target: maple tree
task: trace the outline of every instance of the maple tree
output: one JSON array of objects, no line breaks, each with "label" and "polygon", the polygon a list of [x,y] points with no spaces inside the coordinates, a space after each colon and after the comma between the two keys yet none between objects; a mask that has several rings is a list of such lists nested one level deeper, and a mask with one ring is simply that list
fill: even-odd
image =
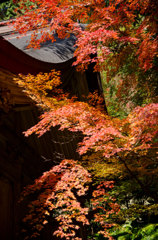
[{"label": "maple tree", "polygon": [[[77,0],[74,1],[68,0],[63,1],[59,0],[30,0],[30,4],[28,7],[27,0],[19,0],[20,7],[23,11],[24,15],[18,17],[14,23],[15,29],[21,33],[25,33],[30,30],[35,30],[32,36],[30,44],[31,47],[38,47],[40,43],[49,39],[55,41],[54,36],[54,32],[56,32],[59,38],[69,37],[71,33],[75,34],[77,38],[76,44],[77,48],[75,53],[76,59],[75,65],[78,65],[79,68],[86,68],[89,62],[96,62],[96,68],[100,67],[100,63],[105,61],[105,60],[110,54],[114,54],[115,58],[119,58],[119,56],[126,47],[133,44],[137,46],[137,53],[140,65],[143,69],[147,70],[154,66],[153,60],[157,57],[158,41],[157,31],[158,27],[157,22],[157,1],[155,0],[136,1],[115,0],[116,1],[90,0],[83,1]],[[42,33],[40,38],[36,37],[38,32]]]},{"label": "maple tree", "polygon": [[[92,208],[91,210],[85,206],[87,193],[89,192],[89,188],[92,180],[88,171],[74,161],[65,159],[60,164],[53,167],[53,168],[46,172],[31,185],[26,187],[22,195],[21,201],[29,195],[33,194],[37,194],[36,200],[31,201],[28,206],[29,211],[23,220],[23,222],[31,227],[31,231],[29,233],[24,228],[23,230],[26,234],[25,239],[35,238],[39,236],[41,231],[50,220],[52,217],[56,223],[56,227],[54,230],[53,235],[61,238],[78,240],[82,239],[84,225],[89,225],[89,212],[94,215],[94,221],[101,223],[101,228],[103,229],[100,233],[112,240],[107,231],[107,229],[114,225],[114,223],[105,224],[104,219],[107,220],[110,215],[118,213],[119,207],[115,199],[110,198],[107,190],[113,188],[113,182],[107,181],[102,183],[93,191],[91,200]],[[102,213],[98,214],[101,209]],[[96,209],[98,210],[96,214]]]},{"label": "maple tree", "polygon": [[[78,151],[81,155],[86,153],[91,150],[97,151],[101,151],[104,157],[108,158],[116,155],[118,159],[120,159],[126,167],[129,172],[133,174],[128,167],[123,159],[130,152],[135,152],[144,151],[150,148],[154,147],[153,142],[157,135],[158,104],[151,104],[144,107],[139,107],[132,112],[125,120],[113,119],[94,108],[90,106],[86,103],[80,102],[70,102],[63,106],[44,113],[41,117],[41,119],[38,124],[34,126],[30,129],[26,131],[25,135],[28,136],[34,132],[41,136],[52,127],[60,125],[60,130],[68,129],[74,132],[79,131],[83,133],[85,137],[84,137],[82,142],[79,145]],[[143,188],[145,192],[147,191],[139,179],[135,176],[138,183]]]},{"label": "maple tree", "polygon": [[[30,47],[40,47],[40,43],[49,39],[55,42],[54,33],[60,38],[69,37],[72,32],[76,37],[76,50],[74,54],[76,60],[73,64],[80,70],[86,69],[91,62],[95,63],[95,70],[105,70],[106,75],[105,80],[107,86],[105,90],[106,101],[110,114],[118,115],[122,107],[123,109],[122,115],[127,116],[130,111],[138,105],[147,104],[156,101],[152,98],[156,95],[157,87],[156,81],[157,77],[157,52],[158,46],[157,27],[157,4],[156,0],[136,1],[125,1],[121,0],[111,1],[100,1],[88,0],[83,2],[78,0],[74,1],[55,1],[51,0],[47,1],[29,1],[33,4],[28,8],[27,1],[17,1],[25,14],[20,16],[15,20],[14,25],[15,29],[21,33],[27,33],[27,31],[34,30],[31,38]],[[116,92],[116,100],[112,101],[111,92]],[[116,83],[111,81],[116,76]],[[108,95],[109,90],[110,100]],[[116,90],[112,87],[115,86]],[[41,34],[39,38],[39,33]]]},{"label": "maple tree", "polygon": [[[110,157],[120,152],[135,151],[151,148],[153,139],[157,136],[157,119],[158,115],[157,110],[157,104],[155,103],[147,105],[144,107],[138,107],[132,111],[126,119],[122,120],[111,118],[98,109],[92,106],[87,103],[78,101],[76,98],[68,98],[67,95],[61,95],[60,91],[55,90],[55,96],[52,90],[52,96],[45,101],[45,97],[43,101],[49,111],[47,111],[41,116],[41,120],[33,127],[26,131],[25,135],[28,136],[34,132],[41,136],[52,127],[60,125],[60,130],[64,130],[66,128],[73,132],[79,131],[83,133],[85,137],[80,145],[78,150],[80,154],[85,154],[88,150],[93,149],[96,151],[103,151],[103,155],[106,157]],[[30,96],[37,97],[36,101],[41,101],[41,91],[44,96],[47,88],[53,89],[52,85],[56,86],[60,84],[58,76],[56,81],[56,76],[54,71],[51,72],[51,78],[53,74],[54,80],[50,81],[50,74],[46,73],[44,75],[40,74],[34,77],[33,75],[24,76],[20,75],[20,79],[15,79],[20,85],[26,88],[26,91]],[[47,79],[48,83],[44,87],[43,82]],[[38,88],[42,83],[42,89]],[[41,82],[38,85],[37,79]],[[58,93],[60,97],[59,99]]]},{"label": "maple tree", "polygon": [[[18,17],[14,23],[15,29],[24,35],[27,31],[34,30],[28,47],[40,47],[41,42],[50,39],[55,42],[54,33],[60,38],[69,37],[72,32],[76,37],[76,50],[74,54],[76,58],[75,64],[79,70],[86,69],[91,62],[95,63],[95,70],[105,69],[108,80],[120,67],[124,68],[125,78],[135,80],[137,75],[129,74],[129,68],[125,69],[129,60],[137,66],[139,61],[140,68],[147,72],[156,68],[158,43],[157,28],[157,5],[156,0],[135,1],[127,0],[104,1],[100,0],[73,1],[69,0],[30,0],[31,4],[29,8],[25,0],[19,1],[20,7],[25,14]],[[138,184],[144,195],[156,202],[158,198],[157,194],[150,188],[151,184],[146,184],[149,176],[156,174],[157,161],[155,157],[156,153],[158,108],[158,104],[153,103],[133,109],[127,117],[122,120],[108,116],[95,104],[101,100],[94,94],[88,97],[87,102],[81,102],[65,93],[60,89],[59,73],[54,72],[50,73],[24,76],[19,76],[16,80],[44,111],[38,124],[26,131],[25,136],[35,133],[40,137],[52,127],[59,126],[61,131],[65,129],[74,132],[82,132],[84,137],[78,146],[78,153],[88,159],[92,158],[95,162],[95,154],[102,155],[103,162],[110,162],[116,166],[116,174],[130,178]],[[50,176],[49,190],[43,185],[44,196],[39,194],[39,201],[33,201],[30,206],[30,212],[24,219],[34,227],[34,238],[47,222],[50,213],[53,209],[57,212],[55,216],[61,227],[54,234],[69,239],[76,239],[80,238],[79,228],[84,224],[91,224],[89,219],[100,224],[99,232],[105,237],[111,238],[106,228],[112,228],[113,222],[108,221],[108,217],[119,209],[113,198],[105,190],[113,186],[113,182],[99,184],[89,198],[94,212],[88,220],[90,209],[80,206],[78,191],[83,190],[81,195],[85,197],[88,187],[91,183],[90,176],[86,170],[71,160],[65,160],[44,175]],[[33,193],[42,181],[41,177],[26,191]],[[34,212],[32,206],[43,207]],[[39,221],[36,217],[41,214],[40,226],[38,225]],[[119,86],[117,95],[121,90],[122,80]],[[115,174],[114,166],[109,172]],[[151,158],[151,152],[154,152],[155,156]],[[49,176],[45,181],[49,183]],[[42,37],[37,37],[40,32]],[[73,219],[78,219],[76,224]],[[66,176],[70,176],[68,181]]]},{"label": "maple tree", "polygon": [[[138,107],[131,112],[126,119],[121,120],[117,118],[112,118],[104,113],[102,110],[93,106],[90,99],[90,104],[85,102],[80,102],[75,98],[71,98],[66,94],[61,95],[60,87],[59,74],[53,71],[51,73],[39,74],[36,76],[31,75],[25,76],[21,75],[15,79],[25,90],[27,94],[35,100],[43,109],[47,110],[41,116],[41,120],[34,126],[26,131],[24,135],[28,136],[33,133],[35,133],[40,136],[51,129],[51,127],[60,126],[60,130],[68,129],[73,132],[82,132],[84,137],[81,143],[79,143],[78,149],[80,156],[90,152],[98,152],[104,157],[104,161],[109,158],[115,158],[115,162],[120,162],[128,174],[134,179],[143,191],[145,195],[153,199],[157,202],[157,197],[156,193],[150,190],[150,183],[147,187],[145,175],[149,179],[149,175],[157,173],[154,168],[157,165],[155,157],[150,159],[146,156],[149,150],[154,151],[156,150],[156,140],[157,134],[158,104],[150,104],[143,107]],[[107,216],[114,212],[118,212],[118,205],[114,203],[110,204],[113,208],[108,211],[106,206],[105,210],[101,207],[102,203],[105,206],[107,194],[102,188],[100,193],[94,192],[93,197],[94,209],[97,209],[98,213],[94,214],[93,218],[95,222],[98,222],[103,226],[99,233],[110,238],[106,228],[114,226],[111,222],[107,223]],[[71,169],[72,180],[77,188],[78,183],[76,181],[76,172],[73,176],[72,167]],[[70,237],[74,238],[74,236],[66,236],[62,229],[56,231],[61,236]],[[28,223],[32,218],[31,223],[35,219],[32,211],[28,218]],[[52,89],[51,95],[47,96],[47,90]],[[45,207],[45,199],[40,199],[43,203],[43,207]],[[79,215],[75,215],[75,219],[82,215],[80,212]],[[46,82],[46,86],[43,85],[43,78]],[[63,218],[63,213],[61,217],[60,214],[57,219]],[[84,168],[76,167],[81,169],[84,174]],[[74,204],[69,202],[72,209]],[[70,198],[67,194],[66,202]],[[143,156],[138,161],[138,156]],[[36,201],[31,203],[36,206]],[[86,221],[85,214],[82,218]],[[42,88],[40,89],[40,83],[42,83]],[[52,191],[52,187],[50,185],[50,191]],[[49,193],[48,191],[46,197],[48,197]],[[53,187],[54,192],[54,183],[52,183]],[[100,194],[104,195],[103,199]],[[96,94],[94,99],[96,102]],[[65,186],[63,182],[61,186]],[[51,169],[48,175],[51,174]],[[74,229],[72,234],[75,234]],[[80,208],[78,210],[82,212]],[[70,185],[73,186],[72,182]],[[93,157],[95,160],[95,155]],[[134,157],[136,160],[132,159]],[[60,195],[60,200],[62,199]]]}]

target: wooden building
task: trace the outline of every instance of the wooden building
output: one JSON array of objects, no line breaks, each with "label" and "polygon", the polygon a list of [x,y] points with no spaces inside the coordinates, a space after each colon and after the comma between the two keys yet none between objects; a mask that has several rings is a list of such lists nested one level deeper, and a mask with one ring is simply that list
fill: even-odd
[{"label": "wooden building", "polygon": [[[30,73],[35,74],[39,72],[48,72],[52,69],[60,70],[64,89],[76,94],[81,99],[83,94],[87,94],[95,89],[101,89],[99,85],[99,75],[92,72],[92,66],[83,74],[79,73],[72,67],[75,38],[72,36],[68,39],[61,40],[56,37],[56,43],[47,42],[41,45],[41,48],[36,50],[25,48],[30,37],[30,33],[18,39],[16,34],[12,36],[12,30],[4,23],[0,28],[0,239],[5,240],[16,240],[21,239],[19,221],[23,214],[23,210],[19,208],[17,203],[20,193],[25,185],[29,184],[43,172],[60,161],[65,158],[74,159],[78,159],[78,155],[76,152],[76,148],[79,137],[67,131],[61,132],[56,128],[52,128],[52,130],[40,138],[33,136],[26,138],[23,136],[23,132],[38,122],[39,111],[32,100],[26,96],[22,90],[13,80],[16,74],[21,73],[25,74]],[[47,235],[44,235],[44,240],[50,239]]]}]

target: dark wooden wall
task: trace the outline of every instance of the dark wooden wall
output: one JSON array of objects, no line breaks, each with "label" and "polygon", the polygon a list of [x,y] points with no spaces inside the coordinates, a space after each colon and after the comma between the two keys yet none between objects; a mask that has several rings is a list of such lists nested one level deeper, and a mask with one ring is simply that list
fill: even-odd
[{"label": "dark wooden wall", "polygon": [[9,72],[1,69],[0,74],[0,239],[7,240],[15,240],[20,239],[20,221],[24,213],[22,208],[19,208],[18,201],[21,192],[24,186],[33,182],[33,180],[42,174],[42,172],[47,170],[52,166],[59,163],[63,158],[78,159],[79,157],[76,151],[77,142],[79,141],[79,136],[67,131],[61,132],[56,128],[52,128],[51,131],[40,138],[35,137],[37,136],[24,137],[23,132],[38,122],[38,117],[40,114],[37,108],[31,100],[27,98],[20,88],[11,79],[15,76]]}]

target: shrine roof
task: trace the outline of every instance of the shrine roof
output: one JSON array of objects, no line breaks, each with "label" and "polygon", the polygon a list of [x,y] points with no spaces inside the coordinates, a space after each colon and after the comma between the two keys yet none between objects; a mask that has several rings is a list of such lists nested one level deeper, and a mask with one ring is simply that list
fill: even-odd
[{"label": "shrine roof", "polygon": [[[29,41],[30,41],[32,32],[28,32],[26,35],[22,35],[22,36],[15,32],[13,30],[10,26],[6,25],[6,22],[0,24],[0,36],[1,36],[6,40],[17,48],[25,53],[30,56],[38,60],[49,63],[62,63],[69,60],[73,58],[73,54],[75,50],[74,44],[75,44],[76,39],[74,35],[70,35],[70,37],[69,38],[61,39],[57,37],[57,34],[53,34],[56,41],[52,43],[52,41],[50,40],[45,42],[40,45],[40,49],[27,48]],[[38,37],[40,38],[41,34],[39,31]]]}]

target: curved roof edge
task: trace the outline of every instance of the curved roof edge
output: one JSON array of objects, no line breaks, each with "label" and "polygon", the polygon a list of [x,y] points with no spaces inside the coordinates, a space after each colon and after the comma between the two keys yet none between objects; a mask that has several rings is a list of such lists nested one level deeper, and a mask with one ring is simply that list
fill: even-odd
[{"label": "curved roof edge", "polygon": [[[0,22],[0,67],[7,69],[14,73],[26,73],[30,72],[35,73],[41,71],[45,72],[50,71],[53,67],[57,70],[63,70],[71,66],[75,59],[73,55],[75,50],[74,44],[75,45],[76,38],[74,35],[70,35],[71,38],[59,39],[55,33],[54,36],[56,41],[52,43],[52,41],[47,41],[41,44],[40,49],[26,48],[31,38],[32,32],[29,32],[25,35],[21,35],[14,31],[11,25],[7,24],[11,21]],[[39,31],[39,39],[41,34]]]},{"label": "curved roof edge", "polygon": [[54,69],[59,70],[65,70],[73,64],[74,58],[68,59],[67,61],[63,62],[53,63],[47,62],[37,59],[32,56],[28,55],[26,52],[19,49],[4,38],[5,37],[0,36],[0,67],[2,67],[14,73],[22,73],[27,74],[28,72],[32,73],[45,72],[49,71],[54,68]]}]

